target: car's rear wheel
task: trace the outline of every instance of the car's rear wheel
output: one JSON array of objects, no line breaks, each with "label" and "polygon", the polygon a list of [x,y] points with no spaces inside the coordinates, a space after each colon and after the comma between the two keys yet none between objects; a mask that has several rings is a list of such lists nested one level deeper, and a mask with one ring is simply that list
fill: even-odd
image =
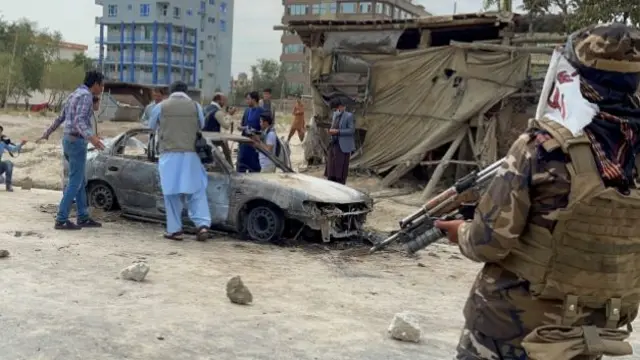
[{"label": "car's rear wheel", "polygon": [[273,206],[265,205],[261,204],[250,208],[244,218],[245,222],[244,227],[246,234],[251,240],[259,242],[267,242],[276,243],[281,239],[284,228],[284,217],[281,211]]},{"label": "car's rear wheel", "polygon": [[103,182],[94,182],[89,184],[88,189],[88,201],[90,206],[105,211],[109,211],[114,210],[117,206],[117,201],[115,193],[111,187],[107,184]]}]

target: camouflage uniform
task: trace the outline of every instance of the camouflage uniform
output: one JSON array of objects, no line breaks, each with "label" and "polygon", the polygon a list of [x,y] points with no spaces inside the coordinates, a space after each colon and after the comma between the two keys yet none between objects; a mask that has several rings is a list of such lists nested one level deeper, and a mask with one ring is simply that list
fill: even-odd
[{"label": "camouflage uniform", "polygon": [[[549,133],[538,128],[531,128],[517,139],[507,154],[505,162],[479,203],[473,221],[464,223],[458,230],[458,240],[461,253],[473,261],[486,263],[474,282],[464,309],[465,323],[457,349],[456,359],[463,360],[480,359],[502,360],[529,359],[522,345],[523,338],[539,326],[559,323],[565,312],[562,300],[542,300],[533,296],[531,282],[506,269],[503,262],[522,241],[522,237],[532,225],[553,232],[561,212],[569,203],[571,188],[571,176],[567,166],[571,159],[563,149],[552,145],[555,141]],[[640,72],[640,36],[626,27],[617,25],[591,27],[572,35],[575,52],[572,60],[593,68],[611,71],[628,72]],[[606,309],[580,306],[573,326],[590,325],[604,327],[607,320]],[[631,323],[637,315],[638,308],[636,304],[621,307],[617,327]],[[597,359],[587,356],[580,359]]]}]

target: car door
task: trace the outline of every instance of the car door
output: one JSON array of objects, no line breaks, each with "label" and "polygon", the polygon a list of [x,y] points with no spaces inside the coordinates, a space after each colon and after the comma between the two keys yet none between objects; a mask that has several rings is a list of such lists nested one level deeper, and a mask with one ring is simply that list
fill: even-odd
[{"label": "car door", "polygon": [[[132,148],[121,146],[122,151],[117,151],[107,159],[106,163],[105,176],[108,182],[112,184],[117,190],[119,204],[124,212],[139,213],[143,213],[155,211],[157,191],[159,187],[159,178],[156,164],[148,160],[143,156],[137,156],[131,153]],[[126,137],[121,143],[127,143]]]}]

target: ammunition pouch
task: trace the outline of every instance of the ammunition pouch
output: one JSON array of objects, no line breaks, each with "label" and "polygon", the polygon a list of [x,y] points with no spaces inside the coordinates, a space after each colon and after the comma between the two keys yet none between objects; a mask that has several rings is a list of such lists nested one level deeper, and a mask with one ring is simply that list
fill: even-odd
[{"label": "ammunition pouch", "polygon": [[630,336],[630,332],[626,330],[598,328],[594,326],[574,326],[548,325],[536,328],[524,338],[522,345],[531,360],[594,360],[599,359],[603,356],[624,356],[633,354],[633,347],[625,340]]}]

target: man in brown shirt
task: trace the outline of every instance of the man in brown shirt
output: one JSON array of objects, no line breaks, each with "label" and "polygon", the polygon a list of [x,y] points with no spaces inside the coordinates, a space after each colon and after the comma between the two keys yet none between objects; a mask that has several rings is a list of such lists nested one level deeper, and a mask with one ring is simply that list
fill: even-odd
[{"label": "man in brown shirt", "polygon": [[304,139],[305,133],[305,128],[304,107],[301,96],[297,96],[296,103],[293,110],[293,114],[294,118],[292,122],[287,140],[288,143],[297,131],[297,133],[301,143]]}]

